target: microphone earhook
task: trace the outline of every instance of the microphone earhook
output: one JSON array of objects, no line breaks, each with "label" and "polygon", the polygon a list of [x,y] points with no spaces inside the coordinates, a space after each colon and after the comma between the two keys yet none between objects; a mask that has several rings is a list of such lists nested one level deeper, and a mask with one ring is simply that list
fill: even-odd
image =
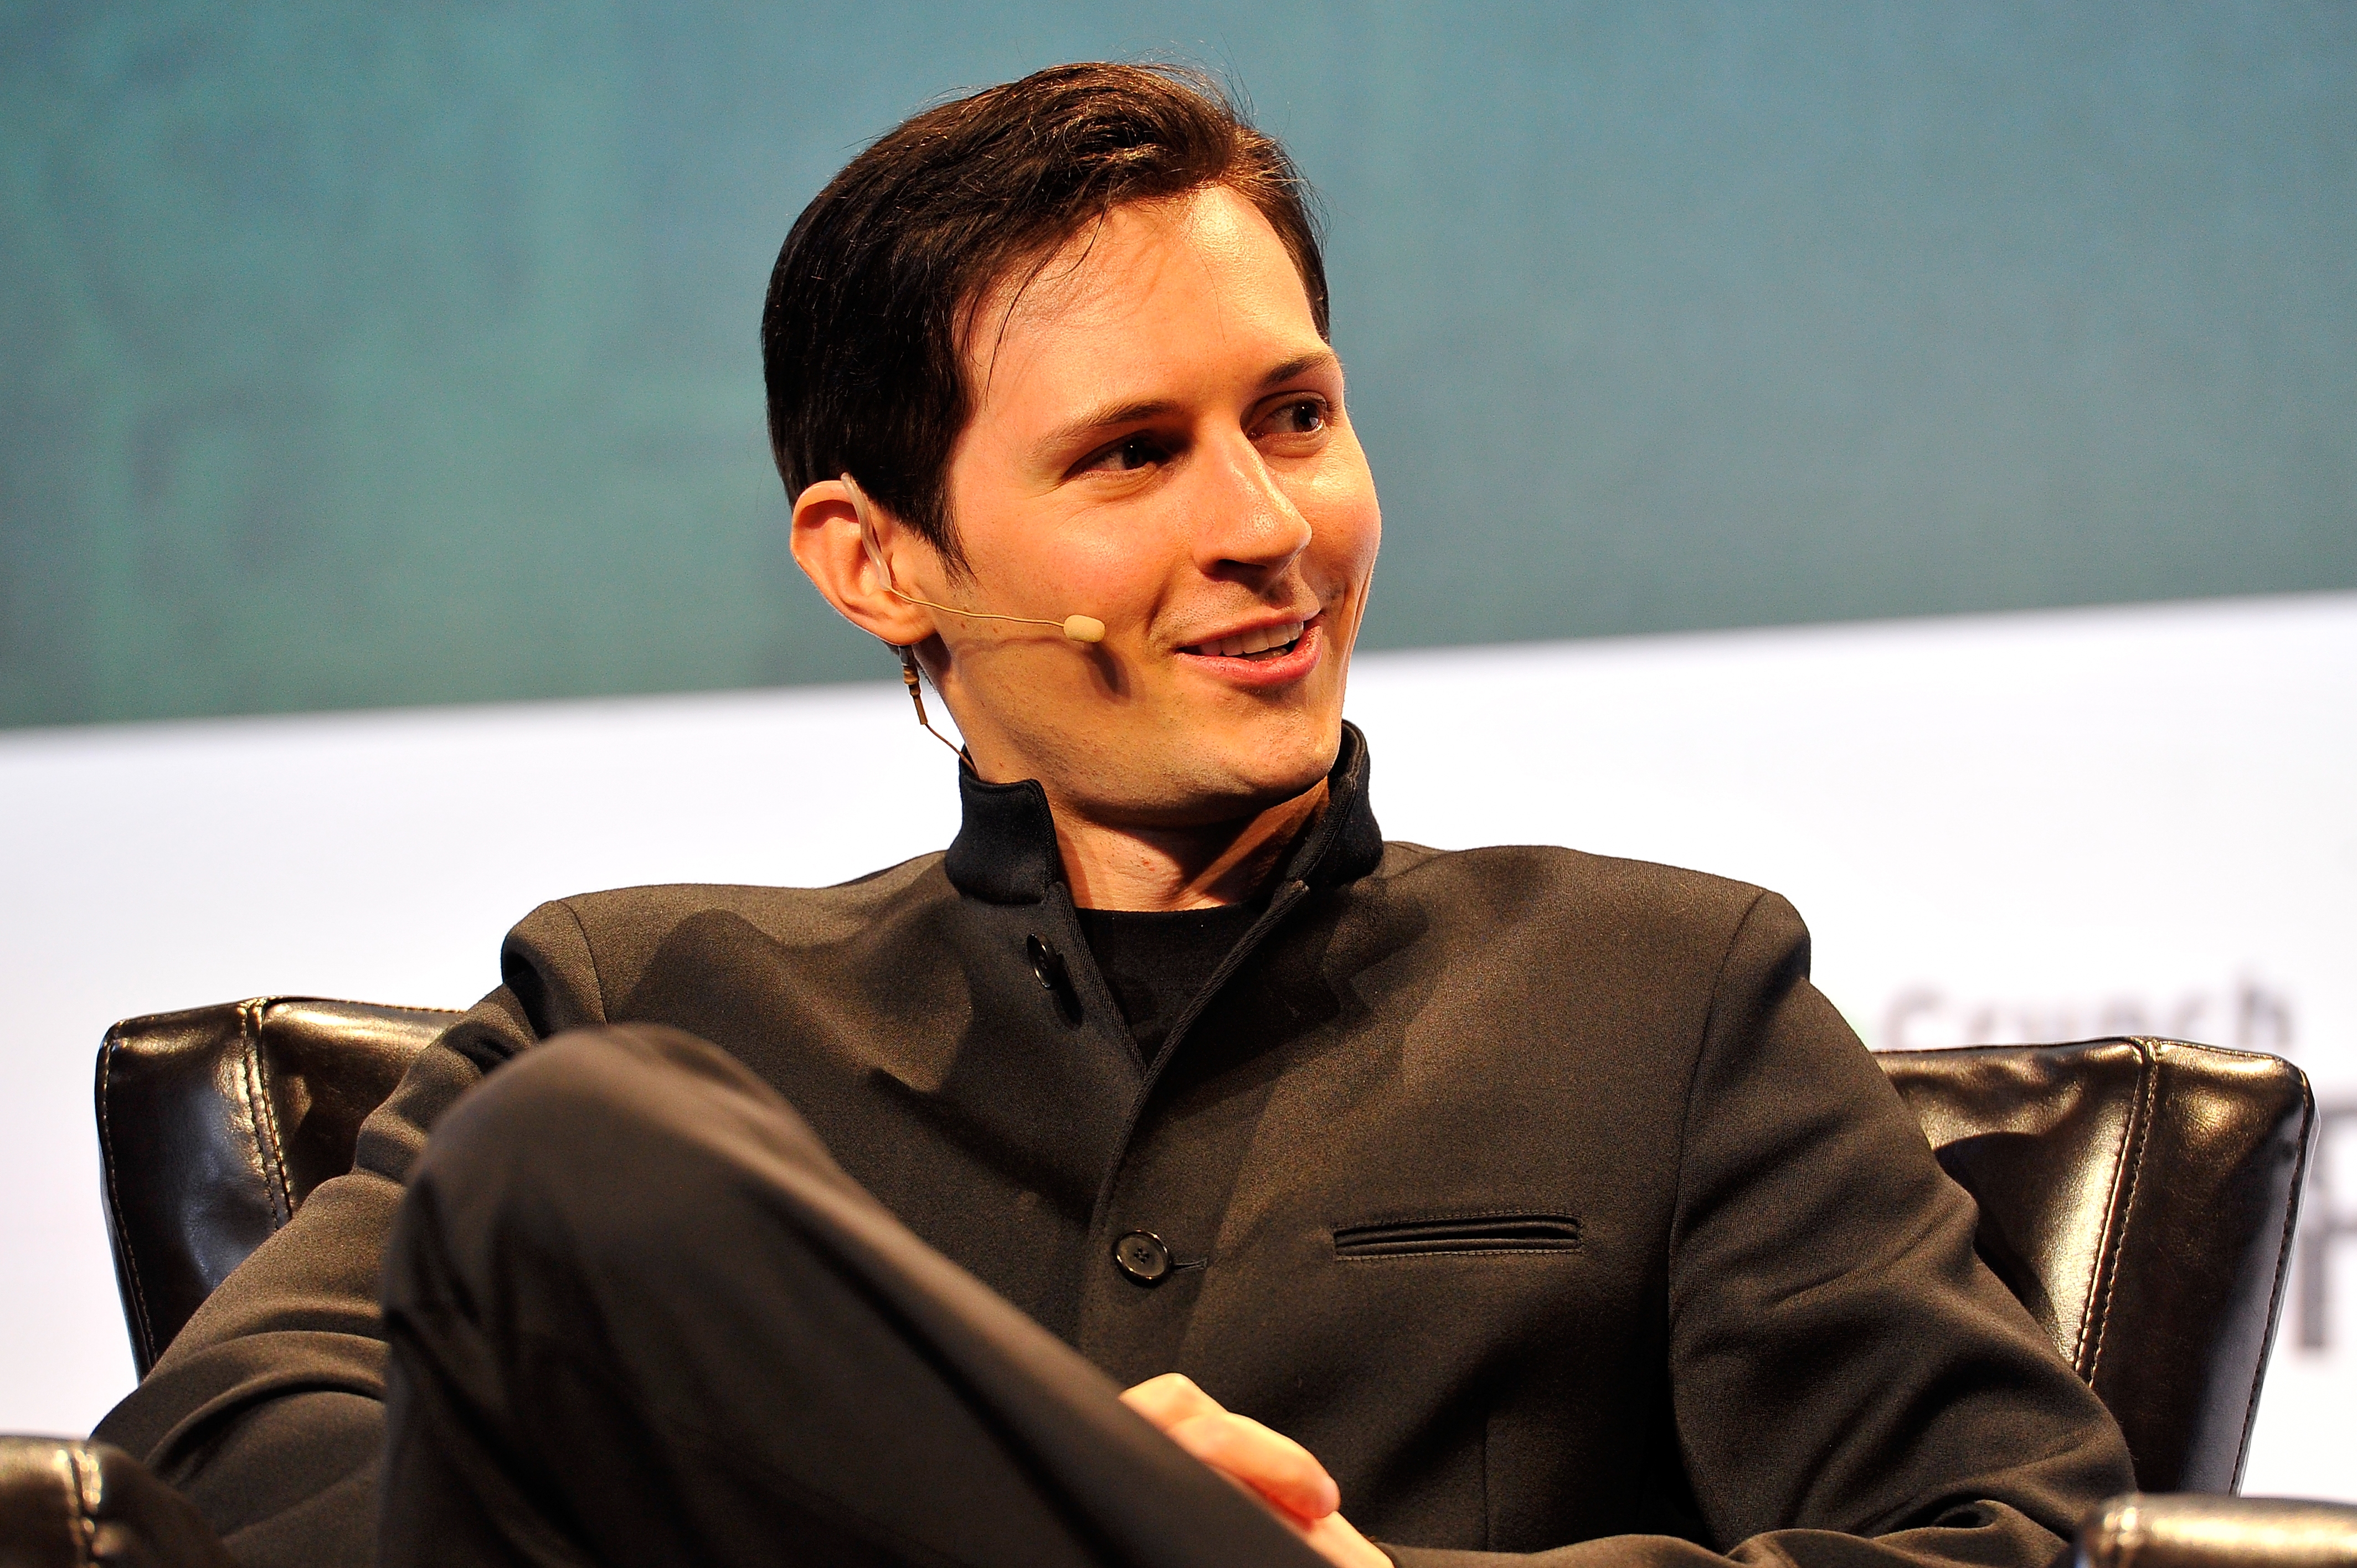
[{"label": "microphone earhook", "polygon": [[881,577],[886,593],[905,602],[970,619],[987,619],[1056,628],[1070,640],[1091,644],[1102,642],[1106,629],[1102,619],[1076,613],[1059,620],[971,610],[942,604],[902,592],[894,585],[890,569],[883,556],[870,518],[865,495],[850,474],[845,472],[839,479],[851,497],[860,524],[863,545]]},{"label": "microphone earhook", "polygon": [[[1076,614],[1060,622],[963,610],[902,593],[897,588],[873,525],[865,493],[847,471],[839,478],[850,498],[859,524],[863,547],[881,579],[886,592],[907,602],[967,618],[997,619],[1058,627],[1069,639],[1089,643],[1101,642],[1105,631],[1101,620]],[[931,725],[921,697],[920,671],[912,646],[891,644],[898,655],[904,684],[911,699],[918,724],[957,756],[963,765],[973,768],[965,751]]]}]

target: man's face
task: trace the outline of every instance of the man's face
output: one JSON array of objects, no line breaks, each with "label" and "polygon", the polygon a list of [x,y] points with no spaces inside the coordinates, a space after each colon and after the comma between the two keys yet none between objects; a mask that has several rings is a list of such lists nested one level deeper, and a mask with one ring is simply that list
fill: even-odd
[{"label": "man's face", "polygon": [[1381,537],[1372,477],[1345,413],[1340,364],[1317,332],[1298,272],[1271,226],[1246,199],[1217,188],[1173,202],[1121,207],[1017,290],[1021,273],[974,313],[966,357],[978,407],[952,456],[949,505],[973,577],[952,583],[930,559],[920,593],[951,605],[1056,619],[1078,611],[1105,623],[1102,644],[1071,643],[1051,628],[941,616],[929,662],[985,779],[1039,779],[1058,806],[1109,825],[1179,827],[1234,819],[1301,794],[1329,769],[1338,746],[1345,678]]}]

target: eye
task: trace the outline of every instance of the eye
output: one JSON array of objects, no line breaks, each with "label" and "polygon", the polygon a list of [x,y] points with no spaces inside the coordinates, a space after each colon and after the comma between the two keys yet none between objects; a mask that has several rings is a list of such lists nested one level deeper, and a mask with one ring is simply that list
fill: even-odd
[{"label": "eye", "polygon": [[1099,451],[1079,466],[1082,471],[1131,472],[1167,460],[1168,454],[1163,444],[1153,436],[1140,433],[1127,437]]},{"label": "eye", "polygon": [[1287,436],[1312,435],[1326,429],[1329,420],[1329,410],[1323,399],[1311,397],[1297,399],[1280,405],[1270,413],[1262,423],[1262,433],[1272,435]]}]

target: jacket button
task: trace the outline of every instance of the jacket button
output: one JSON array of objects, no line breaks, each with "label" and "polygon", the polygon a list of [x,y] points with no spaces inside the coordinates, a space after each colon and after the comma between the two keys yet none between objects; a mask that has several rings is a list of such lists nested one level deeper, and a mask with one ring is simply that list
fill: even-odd
[{"label": "jacket button", "polygon": [[1053,993],[1061,993],[1066,971],[1060,954],[1035,934],[1026,939],[1026,950],[1036,978],[1043,988]]},{"label": "jacket button", "polygon": [[1026,938],[1025,950],[1038,983],[1049,993],[1060,1015],[1068,1026],[1076,1026],[1083,1021],[1083,1010],[1071,983],[1064,959],[1052,946],[1035,934]]},{"label": "jacket button", "polygon": [[1168,1250],[1161,1239],[1150,1232],[1135,1231],[1122,1236],[1114,1243],[1113,1255],[1119,1269],[1136,1283],[1149,1286],[1157,1283],[1170,1272],[1171,1261]]}]

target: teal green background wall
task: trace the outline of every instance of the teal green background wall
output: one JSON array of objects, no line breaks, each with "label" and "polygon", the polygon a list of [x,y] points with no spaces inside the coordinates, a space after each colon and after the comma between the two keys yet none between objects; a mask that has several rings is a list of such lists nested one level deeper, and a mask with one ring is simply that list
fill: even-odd
[{"label": "teal green background wall", "polygon": [[755,326],[766,268],[792,216],[852,150],[926,99],[1073,57],[1189,58],[1232,74],[1328,198],[1337,334],[1386,505],[1387,545],[1371,640],[1407,646],[2357,585],[2357,5],[948,5],[233,7],[156,0],[134,6],[0,5],[0,725],[735,686],[885,674],[881,654],[834,618],[792,571],[761,435]]}]

